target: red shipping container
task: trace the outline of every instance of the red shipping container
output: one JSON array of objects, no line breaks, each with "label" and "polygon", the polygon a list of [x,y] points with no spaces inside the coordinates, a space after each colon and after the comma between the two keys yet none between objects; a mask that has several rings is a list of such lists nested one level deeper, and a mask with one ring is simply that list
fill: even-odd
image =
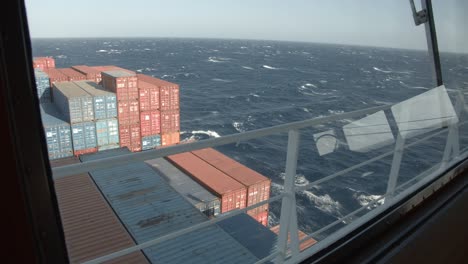
[{"label": "red shipping container", "polygon": [[111,65],[107,65],[103,66],[91,66],[91,68],[92,68],[99,71],[100,72],[109,71],[113,71],[118,70],[127,72],[132,74],[136,74],[136,72],[126,69],[117,66]]},{"label": "red shipping container", "polygon": [[55,68],[55,61],[53,58],[49,57],[37,57],[33,59],[33,66],[34,68],[38,68],[42,70],[51,68]]},{"label": "red shipping container", "polygon": [[84,65],[75,65],[77,66],[72,66],[72,70],[73,69],[85,75],[86,75],[87,79],[95,82],[98,83],[101,81],[101,72],[91,67]]},{"label": "red shipping container", "polygon": [[128,100],[126,101],[118,101],[117,104],[118,114],[118,118],[119,124],[126,125],[138,123],[140,122],[139,104],[138,100]]},{"label": "red shipping container", "polygon": [[141,151],[141,139],[140,128],[140,124],[123,125],[119,124],[119,132],[120,146],[123,147],[128,147],[130,151],[134,152],[139,151]]},{"label": "red shipping container", "polygon": [[68,81],[68,77],[58,70],[54,68],[50,68],[48,69],[44,69],[44,71],[49,77],[50,85],[52,86],[53,83],[60,82],[64,82]]},{"label": "red shipping container", "polygon": [[[201,150],[193,151],[192,153],[240,183],[244,185],[247,189],[247,207],[269,199],[270,195],[271,180],[263,175],[262,175],[238,162],[211,148],[207,148]],[[268,212],[268,203],[248,211],[247,213],[252,216],[258,215],[266,211]]]},{"label": "red shipping container", "polygon": [[168,110],[166,111],[161,111],[161,132],[163,133],[167,133],[171,132],[180,131],[180,114],[179,110]]},{"label": "red shipping container", "polygon": [[84,154],[93,153],[97,152],[98,150],[96,146],[95,148],[91,148],[79,150],[74,150],[74,155],[77,156]]},{"label": "red shipping container", "polygon": [[179,100],[180,102],[179,93],[179,85],[166,81],[146,75],[141,74],[137,74],[139,80],[158,86],[160,89],[160,110],[172,110],[179,109]]},{"label": "red shipping container", "polygon": [[180,133],[178,132],[172,132],[170,133],[162,133],[161,136],[161,146],[168,146],[178,144],[180,141]]},{"label": "red shipping container", "polygon": [[86,75],[83,74],[70,68],[65,68],[61,69],[56,69],[58,70],[62,73],[68,77],[68,81],[74,81],[85,80],[87,79]]},{"label": "red shipping container", "polygon": [[139,96],[140,104],[140,110],[143,111],[158,110],[160,106],[159,105],[159,100],[160,90],[158,86],[139,80],[138,81]]},{"label": "red shipping container", "polygon": [[101,73],[102,81],[102,85],[107,89],[116,93],[117,99],[118,101],[135,100],[139,100],[139,94],[137,84],[137,77],[130,73],[124,71],[118,70],[120,71],[106,71]]},{"label": "red shipping container", "polygon": [[245,208],[246,190],[244,186],[230,177],[215,168],[190,152],[187,152],[166,157],[172,162],[172,163],[210,191],[221,199],[221,211],[222,213],[237,209]]},{"label": "red shipping container", "polygon": [[141,133],[142,137],[158,134],[160,134],[161,131],[160,126],[160,114],[159,110],[152,110],[154,111],[150,111],[142,112],[140,113],[140,117]]},{"label": "red shipping container", "polygon": [[268,211],[263,211],[265,212],[260,212],[259,214],[255,215],[253,215],[249,213],[248,214],[258,222],[265,226],[269,225],[268,224]]}]

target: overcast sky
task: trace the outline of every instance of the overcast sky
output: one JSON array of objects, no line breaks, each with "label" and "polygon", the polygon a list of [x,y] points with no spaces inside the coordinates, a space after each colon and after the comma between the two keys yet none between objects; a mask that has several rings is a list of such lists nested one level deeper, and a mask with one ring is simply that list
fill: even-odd
[{"label": "overcast sky", "polygon": [[[26,0],[30,31],[32,38],[47,37],[180,37],[254,39],[298,41],[365,45],[415,49],[426,49],[424,26],[415,27],[408,0],[163,0],[83,0],[77,1],[55,0]],[[468,0],[434,0],[434,5],[440,48],[445,51],[468,52],[468,30],[464,28],[468,23]],[[418,7],[420,1],[416,0]]]}]

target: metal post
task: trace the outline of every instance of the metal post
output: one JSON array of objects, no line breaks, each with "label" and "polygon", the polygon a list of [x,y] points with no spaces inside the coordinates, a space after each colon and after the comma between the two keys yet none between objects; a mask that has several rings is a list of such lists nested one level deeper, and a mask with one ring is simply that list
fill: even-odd
[{"label": "metal post", "polygon": [[290,234],[293,255],[299,253],[298,247],[299,243],[297,229],[296,201],[295,198],[295,181],[299,147],[300,135],[298,130],[290,130],[288,136],[287,156],[285,173],[284,190],[285,195],[282,200],[280,220],[280,228],[278,240],[278,248],[279,254],[276,259],[275,263],[283,263],[286,256],[286,252],[288,243],[288,235]]},{"label": "metal post", "polygon": [[422,9],[425,10],[427,21],[425,25],[426,36],[429,54],[433,62],[434,68],[435,77],[437,86],[439,86],[443,84],[441,65],[439,53],[437,37],[434,18],[433,13],[432,4],[431,0],[421,0]]},{"label": "metal post", "polygon": [[397,139],[396,141],[392,164],[387,187],[387,196],[385,200],[385,203],[389,201],[393,195],[396,187],[399,174],[400,167],[404,148],[405,140],[401,134],[402,133],[398,133]]},{"label": "metal post", "polygon": [[[451,157],[455,157],[459,155],[460,151],[459,140],[459,128],[457,124],[450,124],[449,130],[442,160],[441,168],[446,166],[450,160]],[[458,90],[456,99],[455,108],[456,117],[459,117],[465,106],[465,102],[463,93]]]}]

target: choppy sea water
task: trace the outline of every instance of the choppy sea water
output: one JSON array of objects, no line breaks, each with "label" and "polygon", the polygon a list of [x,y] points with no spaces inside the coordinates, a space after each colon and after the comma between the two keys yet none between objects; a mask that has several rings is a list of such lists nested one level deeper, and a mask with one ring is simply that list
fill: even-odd
[{"label": "choppy sea water", "polygon": [[[435,87],[430,59],[426,51],[421,51],[340,45],[263,41],[175,39],[34,39],[33,43],[33,56],[54,56],[57,67],[69,67],[73,65],[115,65],[180,84],[181,90],[181,138],[201,140],[297,121],[351,111],[379,105],[396,103],[415,96]],[[296,194],[299,226],[306,233],[314,232],[378,198],[385,193],[392,156]],[[336,152],[319,157],[313,135],[331,129],[338,130],[354,120],[346,119],[301,130],[301,146],[296,185],[301,186],[390,150],[395,146],[389,146],[366,153],[358,153],[347,150],[339,139]],[[272,179],[272,196],[282,190],[286,155],[287,135],[283,134],[236,144],[219,147],[222,152]],[[442,136],[405,151],[399,181],[403,183],[439,161],[444,147],[446,133]],[[446,87],[451,91],[468,88],[468,55],[442,53],[442,63]],[[270,224],[278,223],[280,207],[276,203],[271,205]],[[461,130],[462,146],[468,146],[468,139]]]}]

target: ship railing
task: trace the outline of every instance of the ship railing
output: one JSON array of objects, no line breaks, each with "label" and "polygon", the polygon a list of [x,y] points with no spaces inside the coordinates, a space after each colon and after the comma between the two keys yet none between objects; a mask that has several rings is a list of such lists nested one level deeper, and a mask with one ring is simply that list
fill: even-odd
[{"label": "ship railing", "polygon": [[[275,250],[267,257],[260,259],[257,263],[272,261],[276,263],[295,263],[305,259],[330,245],[387,209],[442,173],[455,164],[467,157],[467,149],[459,149],[458,127],[468,122],[457,122],[441,128],[434,133],[426,133],[423,137],[406,144],[404,139],[396,139],[395,149],[379,155],[363,162],[322,178],[303,186],[296,186],[295,182],[300,143],[300,130],[331,122],[371,115],[381,111],[389,110],[393,105],[383,105],[355,111],[274,126],[200,141],[163,148],[128,154],[59,167],[53,168],[53,178],[71,177],[74,175],[151,159],[212,147],[222,146],[284,133],[288,133],[288,139],[285,172],[284,187],[281,193],[254,205],[238,210],[228,212],[210,220],[168,234],[91,260],[85,263],[102,263],[155,245],[214,224],[262,205],[269,203],[281,201],[280,229]],[[299,240],[298,231],[296,205],[296,193],[319,185],[381,159],[393,155],[391,170],[387,184],[387,192],[382,196]],[[404,150],[448,132],[444,153],[441,161],[422,173],[407,182],[397,185],[400,163]],[[349,221],[346,225],[309,248],[300,251],[300,243],[325,232],[344,221]],[[461,111],[467,110],[462,92],[455,92],[457,102],[455,107],[456,115],[460,117]],[[373,206],[372,210],[357,218],[353,219],[356,214],[360,213]]]}]

